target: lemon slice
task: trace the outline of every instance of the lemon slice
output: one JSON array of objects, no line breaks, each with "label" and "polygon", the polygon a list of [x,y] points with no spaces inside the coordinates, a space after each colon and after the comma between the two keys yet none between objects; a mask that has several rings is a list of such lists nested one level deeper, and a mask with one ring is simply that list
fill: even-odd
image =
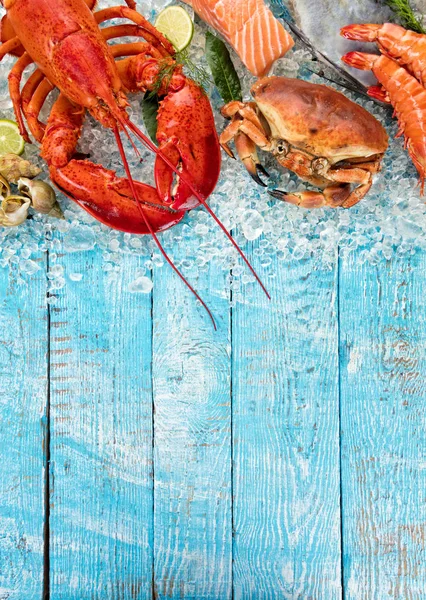
[{"label": "lemon slice", "polygon": [[17,155],[22,154],[25,144],[24,140],[20,134],[18,126],[15,122],[5,119],[0,119],[0,156],[11,153]]},{"label": "lemon slice", "polygon": [[157,30],[161,32],[173,45],[177,51],[182,51],[189,45],[192,39],[194,30],[193,22],[189,14],[180,6],[168,6],[160,12],[154,24]]}]

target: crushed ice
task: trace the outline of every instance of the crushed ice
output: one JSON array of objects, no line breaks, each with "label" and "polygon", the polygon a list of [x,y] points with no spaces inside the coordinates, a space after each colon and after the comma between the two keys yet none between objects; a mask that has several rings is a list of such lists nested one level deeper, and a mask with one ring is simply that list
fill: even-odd
[{"label": "crushed ice", "polygon": [[[256,267],[264,278],[265,269],[275,260],[299,260],[314,253],[333,265],[338,247],[342,255],[360,248],[360,260],[376,264],[393,256],[413,253],[417,247],[426,248],[426,205],[419,195],[416,172],[403,147],[401,139],[396,140],[397,124],[391,118],[391,111],[367,99],[345,91],[347,95],[373,113],[386,127],[390,136],[390,147],[383,162],[383,168],[367,198],[350,210],[321,209],[310,211],[271,199],[264,190],[254,184],[241,164],[224,155],[220,181],[209,203],[242,246],[246,241],[258,240],[254,251]],[[118,277],[122,254],[133,254],[142,257],[143,267],[128,286],[128,292],[150,293],[152,282],[146,272],[163,267],[164,261],[150,237],[125,234],[112,230],[97,222],[70,200],[59,196],[66,220],[60,222],[37,214],[17,229],[0,229],[0,268],[18,268],[20,283],[42,268],[39,252],[49,251],[48,278],[51,292],[62,288],[68,280],[79,282],[84,274],[71,271],[67,274],[58,262],[58,254],[82,252],[95,247],[103,259],[103,270],[111,280]],[[253,280],[221,233],[202,209],[190,211],[182,223],[161,234],[163,243],[175,258],[177,266],[183,270],[205,270],[211,261],[227,272],[232,271],[233,302],[242,297],[242,288]],[[119,152],[114,149],[112,134],[87,117],[80,146],[81,151],[90,154],[92,160],[121,173]],[[274,74],[308,78],[314,82],[325,82],[318,76],[311,73],[321,67],[306,50],[296,44],[296,48],[275,66]],[[291,191],[303,189],[304,183],[278,166],[270,156],[263,154],[261,158],[271,176],[267,185]],[[0,118],[14,118],[7,87],[7,75],[15,59],[6,57],[0,65]],[[133,171],[140,180],[152,181],[153,157],[142,150],[144,161],[142,167],[132,153],[128,153]],[[206,26],[198,21],[191,49],[191,57],[194,62],[203,63],[204,34]],[[139,10],[151,19],[168,3],[163,0],[139,2]],[[249,99],[249,90],[254,78],[247,74],[237,57],[232,55],[242,82],[245,99]],[[216,90],[210,90],[219,132],[224,128],[224,122],[217,109],[222,105]],[[26,145],[25,156],[45,169],[36,145]],[[140,96],[130,97],[132,118],[141,124]],[[117,0],[103,0],[100,6],[115,5]],[[274,277],[274,269],[267,269],[267,276]],[[43,109],[42,117],[46,118],[49,107]]]}]

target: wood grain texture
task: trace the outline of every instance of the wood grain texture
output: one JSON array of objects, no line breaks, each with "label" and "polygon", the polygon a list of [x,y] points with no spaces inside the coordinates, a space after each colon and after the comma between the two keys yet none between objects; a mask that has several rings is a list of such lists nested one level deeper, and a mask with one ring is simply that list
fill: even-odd
[{"label": "wood grain texture", "polygon": [[341,598],[340,563],[338,356],[337,337],[337,268],[330,269],[313,259],[274,264],[271,268],[277,275],[267,283],[273,299],[269,303],[257,286],[247,290],[245,304],[238,305],[233,313],[233,413],[234,467],[234,599],[255,600],[283,598],[295,600],[336,600]]},{"label": "wood grain texture", "polygon": [[43,580],[44,474],[44,443],[45,437],[44,418],[47,401],[47,360],[48,338],[46,292],[45,255],[41,253],[35,258],[41,268],[23,285],[18,285],[17,269],[13,267],[9,275],[8,269],[0,268],[0,495],[0,600],[40,600],[42,596]]},{"label": "wood grain texture", "polygon": [[347,600],[366,600],[390,598],[394,600],[423,600],[426,596],[426,450],[424,401],[426,396],[426,254],[421,252],[411,257],[396,258],[386,264],[361,266],[356,254],[341,262],[340,289],[341,406],[342,426],[342,489],[344,545],[344,574]]},{"label": "wood grain texture", "polygon": [[163,269],[154,278],[153,365],[153,377],[155,412],[154,441],[155,445],[154,475],[155,479],[154,514],[155,598],[216,599],[226,600],[231,597],[232,552],[231,495],[231,409],[230,386],[230,327],[229,294],[223,273],[214,265],[197,277],[189,272],[191,280],[212,309],[218,324],[218,331],[214,332],[211,322],[203,310],[174,274]]},{"label": "wood grain texture", "polygon": [[106,600],[151,599],[152,562],[152,439],[151,349],[151,299],[149,294],[132,294],[126,290],[140,264],[140,258],[122,254],[117,281],[110,281],[102,270],[102,260],[99,248],[89,252],[70,254],[59,259],[66,273],[78,272],[84,275],[80,282],[68,281],[65,289],[60,292],[58,305],[52,308],[51,327],[51,475],[50,548],[51,600],[93,599]]}]

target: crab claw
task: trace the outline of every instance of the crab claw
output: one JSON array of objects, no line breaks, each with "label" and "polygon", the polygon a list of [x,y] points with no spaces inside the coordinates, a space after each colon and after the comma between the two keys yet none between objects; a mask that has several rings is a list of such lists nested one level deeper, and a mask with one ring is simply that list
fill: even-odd
[{"label": "crab claw", "polygon": [[254,181],[259,185],[266,188],[267,186],[259,176],[259,172],[266,177],[270,176],[259,161],[255,144],[244,132],[238,132],[235,137],[235,144],[238,154],[246,169]]},{"label": "crab claw", "polygon": [[265,177],[269,178],[270,176],[268,172],[266,170],[261,163],[257,163],[256,166],[257,170],[261,172]]},{"label": "crab claw", "polygon": [[[52,180],[61,191],[76,202],[91,215],[101,222],[113,228],[130,233],[141,234],[146,234],[150,233],[135,201],[128,180],[116,176],[115,172],[88,161],[76,160],[71,160],[67,165],[61,168],[50,166],[50,175]],[[163,204],[157,193],[156,189],[146,184],[134,181],[144,213],[154,232],[162,231],[178,223],[183,217],[186,212],[173,210]]]}]

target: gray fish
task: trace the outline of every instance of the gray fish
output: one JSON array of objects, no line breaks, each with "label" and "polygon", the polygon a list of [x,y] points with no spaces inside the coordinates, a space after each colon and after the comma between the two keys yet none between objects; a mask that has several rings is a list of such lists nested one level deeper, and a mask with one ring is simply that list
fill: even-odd
[{"label": "gray fish", "polygon": [[[344,65],[341,61],[341,56],[350,51],[361,50],[368,52],[377,52],[373,44],[363,44],[347,40],[341,37],[339,32],[342,26],[354,23],[382,23],[395,20],[395,16],[389,7],[385,6],[383,1],[369,0],[271,0],[276,13],[286,20],[295,35],[299,37],[316,52],[317,56],[335,67],[346,80],[354,86],[359,82],[364,86],[374,84],[376,80],[371,73],[357,70]],[[426,0],[417,0],[418,5],[426,5]]]}]

